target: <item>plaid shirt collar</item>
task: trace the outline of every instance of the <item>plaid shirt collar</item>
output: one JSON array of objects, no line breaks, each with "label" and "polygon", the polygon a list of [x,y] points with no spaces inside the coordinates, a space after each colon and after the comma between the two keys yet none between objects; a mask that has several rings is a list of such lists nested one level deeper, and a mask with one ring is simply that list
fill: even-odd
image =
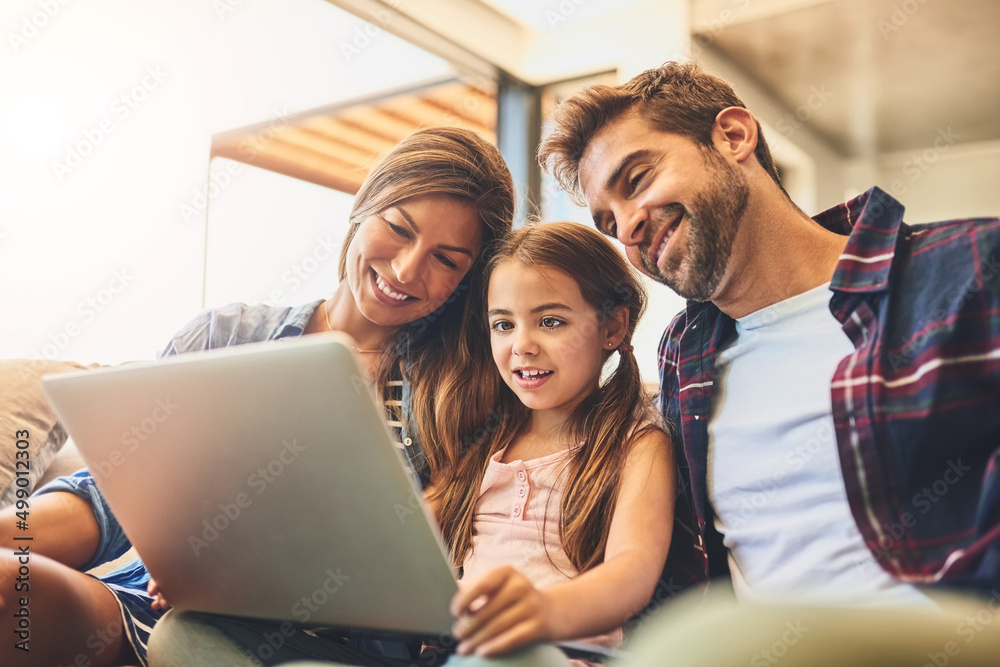
[{"label": "plaid shirt collar", "polygon": [[[876,293],[887,289],[898,235],[903,223],[904,206],[880,188],[874,187],[866,192],[848,201],[826,210],[813,217],[815,221],[827,230],[850,237],[837,265],[830,286],[831,291],[849,294]],[[688,323],[696,322],[708,311],[717,310],[714,304],[689,300],[686,305]],[[719,331],[723,336],[729,332],[728,326],[723,326]],[[718,316],[728,319],[720,310]]]}]

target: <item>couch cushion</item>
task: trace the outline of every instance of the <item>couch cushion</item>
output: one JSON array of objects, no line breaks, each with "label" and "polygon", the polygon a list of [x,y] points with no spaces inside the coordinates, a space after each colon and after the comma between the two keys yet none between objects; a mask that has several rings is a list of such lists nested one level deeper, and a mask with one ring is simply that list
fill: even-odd
[{"label": "couch cushion", "polygon": [[[18,488],[32,491],[67,439],[66,432],[59,423],[41,388],[41,378],[45,375],[85,369],[86,367],[76,362],[64,361],[15,359],[17,360],[0,360],[0,508],[15,502]],[[18,482],[19,470],[24,481]]]}]

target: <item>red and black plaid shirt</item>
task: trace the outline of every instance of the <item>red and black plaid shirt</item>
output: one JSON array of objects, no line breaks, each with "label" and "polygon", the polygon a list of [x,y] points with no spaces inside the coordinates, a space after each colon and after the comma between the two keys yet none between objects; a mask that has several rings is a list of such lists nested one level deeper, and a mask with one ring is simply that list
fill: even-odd
[{"label": "red and black plaid shirt", "polygon": [[[911,227],[902,222],[903,206],[875,187],[863,195],[815,216],[823,227],[850,237],[832,278],[830,308],[856,349],[840,362],[831,384],[832,413],[850,509],[868,547],[882,567],[900,581],[973,587],[985,591],[1000,583],[1000,322],[1000,218],[954,220]],[[707,429],[713,393],[717,350],[734,331],[734,321],[710,303],[689,302],[663,335],[659,355],[661,379],[660,408],[671,424],[679,468],[677,513],[666,579],[677,590],[703,580],[725,566],[725,551],[714,529],[706,493]]]}]

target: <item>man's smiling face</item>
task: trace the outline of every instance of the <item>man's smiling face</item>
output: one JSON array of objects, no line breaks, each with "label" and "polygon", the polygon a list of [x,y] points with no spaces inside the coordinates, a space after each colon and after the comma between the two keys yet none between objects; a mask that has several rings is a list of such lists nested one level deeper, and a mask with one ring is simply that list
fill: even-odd
[{"label": "man's smiling face", "polygon": [[622,242],[631,263],[650,277],[668,286],[684,298],[708,302],[717,292],[726,271],[739,223],[747,205],[749,189],[745,176],[711,147],[704,147],[687,137],[658,130],[633,110],[625,113],[602,127],[589,142],[580,162],[580,183],[598,229]]}]

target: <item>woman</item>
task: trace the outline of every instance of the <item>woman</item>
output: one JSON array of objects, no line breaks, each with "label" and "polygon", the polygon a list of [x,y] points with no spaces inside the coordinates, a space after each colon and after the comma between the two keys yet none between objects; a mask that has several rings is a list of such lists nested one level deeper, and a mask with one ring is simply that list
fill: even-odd
[{"label": "woman", "polygon": [[[388,405],[405,405],[395,416],[410,461],[422,481],[449,463],[448,448],[421,451],[418,443],[433,432],[452,438],[475,429],[450,407],[457,392],[489,363],[488,342],[473,328],[466,332],[463,323],[480,311],[482,268],[494,251],[495,241],[511,228],[514,195],[510,175],[497,149],[469,131],[437,127],[412,134],[376,163],[357,194],[340,260],[340,284],[331,298],[295,308],[235,305],[202,314],[175,336],[161,356],[276,338],[334,330],[351,335],[371,377]],[[71,477],[58,479],[32,498],[31,652],[15,650],[13,641],[0,643],[0,664],[36,665],[75,664],[101,665],[146,664],[146,639],[162,612],[145,591],[150,577],[138,560],[99,580],[82,572],[123,554],[130,546],[85,470]],[[14,582],[19,566],[17,558],[5,553],[0,561],[0,581]],[[0,597],[0,634],[13,637],[13,617],[2,610],[8,604]],[[3,525],[14,525],[11,508],[0,516]],[[5,598],[13,584],[0,590]]]}]

